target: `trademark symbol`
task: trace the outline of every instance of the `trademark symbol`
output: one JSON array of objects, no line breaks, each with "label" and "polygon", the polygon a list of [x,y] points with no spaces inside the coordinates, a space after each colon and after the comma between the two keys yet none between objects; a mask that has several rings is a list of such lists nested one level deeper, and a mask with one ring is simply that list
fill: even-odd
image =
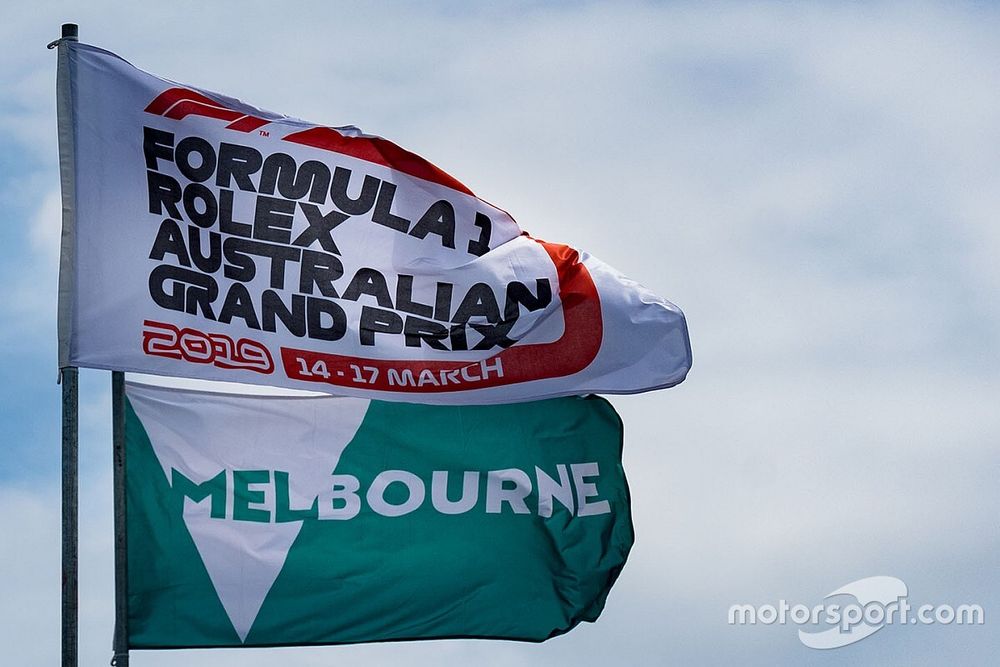
[{"label": "trademark symbol", "polygon": [[265,137],[269,137],[269,132],[265,130],[259,130],[259,132],[260,136]]}]

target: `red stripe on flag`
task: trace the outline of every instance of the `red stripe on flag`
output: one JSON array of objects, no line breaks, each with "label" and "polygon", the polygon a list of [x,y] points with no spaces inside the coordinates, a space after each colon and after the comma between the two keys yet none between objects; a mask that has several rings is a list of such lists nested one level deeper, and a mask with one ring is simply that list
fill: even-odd
[{"label": "red stripe on flag", "polygon": [[188,89],[174,87],[167,90],[157,96],[146,108],[146,112],[167,117],[176,120],[182,119],[189,115],[194,115],[232,121],[226,128],[246,133],[268,124],[270,121],[230,109],[204,95]]},{"label": "red stripe on flag", "polygon": [[387,167],[424,180],[430,181],[472,196],[472,191],[456,179],[423,158],[402,148],[388,140],[376,137],[354,137],[344,136],[332,128],[326,127],[315,127],[285,136],[284,140],[350,156]]},{"label": "red stripe on flag", "polygon": [[260,118],[252,116],[245,116],[238,119],[226,126],[229,129],[247,133],[268,124],[270,121]]},{"label": "red stripe on flag", "polygon": [[183,88],[175,87],[166,90],[158,95],[145,109],[146,112],[158,115],[163,115],[170,107],[183,100],[190,100],[200,102],[207,105],[219,107],[219,103],[198,92]]},{"label": "red stripe on flag", "polygon": [[182,119],[189,115],[195,115],[233,121],[243,116],[241,113],[215,105],[205,104],[201,102],[192,100],[182,100],[173,106],[165,113],[165,117],[177,120]]}]

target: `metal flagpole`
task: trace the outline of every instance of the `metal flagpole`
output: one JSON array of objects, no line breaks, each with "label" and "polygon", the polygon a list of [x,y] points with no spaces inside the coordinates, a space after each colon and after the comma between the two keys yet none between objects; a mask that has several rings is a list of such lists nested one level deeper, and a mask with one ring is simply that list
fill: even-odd
[{"label": "metal flagpole", "polygon": [[77,667],[78,663],[78,370],[74,367],[68,367],[61,370],[62,394],[62,614],[62,667]]},{"label": "metal flagpole", "polygon": [[[78,474],[78,368],[62,365],[59,376],[62,387],[62,539],[61,569],[62,573],[61,600],[61,655],[63,667],[78,667]],[[59,61],[57,81],[57,105],[59,125],[61,178],[64,202],[73,200],[73,174],[67,167],[72,150],[67,141],[71,110],[66,47],[63,43],[79,40],[77,24],[66,23],[61,26],[61,38],[48,45],[49,49],[59,46]],[[65,361],[62,329],[64,315],[60,302],[60,365]],[[63,229],[63,252],[67,251],[67,230],[72,235],[73,221],[68,220],[69,229]],[[63,275],[64,266],[61,261],[60,274],[60,293],[68,277]],[[64,218],[64,228],[68,222]]]},{"label": "metal flagpole", "polygon": [[127,502],[125,491],[126,460],[125,439],[126,406],[124,387],[124,372],[114,370],[112,377],[113,453],[114,532],[115,588],[115,628],[113,644],[114,656],[111,663],[116,667],[129,667],[127,587],[128,581],[127,558]]}]

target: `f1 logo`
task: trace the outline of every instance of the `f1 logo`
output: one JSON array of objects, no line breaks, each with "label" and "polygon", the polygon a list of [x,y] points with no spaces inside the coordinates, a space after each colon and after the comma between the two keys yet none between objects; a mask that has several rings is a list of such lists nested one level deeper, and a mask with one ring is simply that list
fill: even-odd
[{"label": "f1 logo", "polygon": [[266,125],[271,121],[230,109],[202,94],[185,88],[176,87],[168,89],[157,96],[146,108],[146,112],[175,120],[179,120],[191,115],[203,116],[230,121],[225,128],[247,133]]}]

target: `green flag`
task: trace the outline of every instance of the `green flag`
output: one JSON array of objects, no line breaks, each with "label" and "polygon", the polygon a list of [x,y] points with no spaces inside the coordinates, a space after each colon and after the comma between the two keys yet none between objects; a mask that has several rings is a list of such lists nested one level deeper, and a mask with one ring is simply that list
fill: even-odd
[{"label": "green flag", "polygon": [[621,464],[622,426],[611,405],[599,397],[569,398],[493,406],[430,406],[333,397],[268,397],[199,392],[131,384],[127,386],[127,489],[129,644],[133,648],[301,645],[457,637],[480,637],[540,641],[597,618],[634,542],[627,486]]}]

